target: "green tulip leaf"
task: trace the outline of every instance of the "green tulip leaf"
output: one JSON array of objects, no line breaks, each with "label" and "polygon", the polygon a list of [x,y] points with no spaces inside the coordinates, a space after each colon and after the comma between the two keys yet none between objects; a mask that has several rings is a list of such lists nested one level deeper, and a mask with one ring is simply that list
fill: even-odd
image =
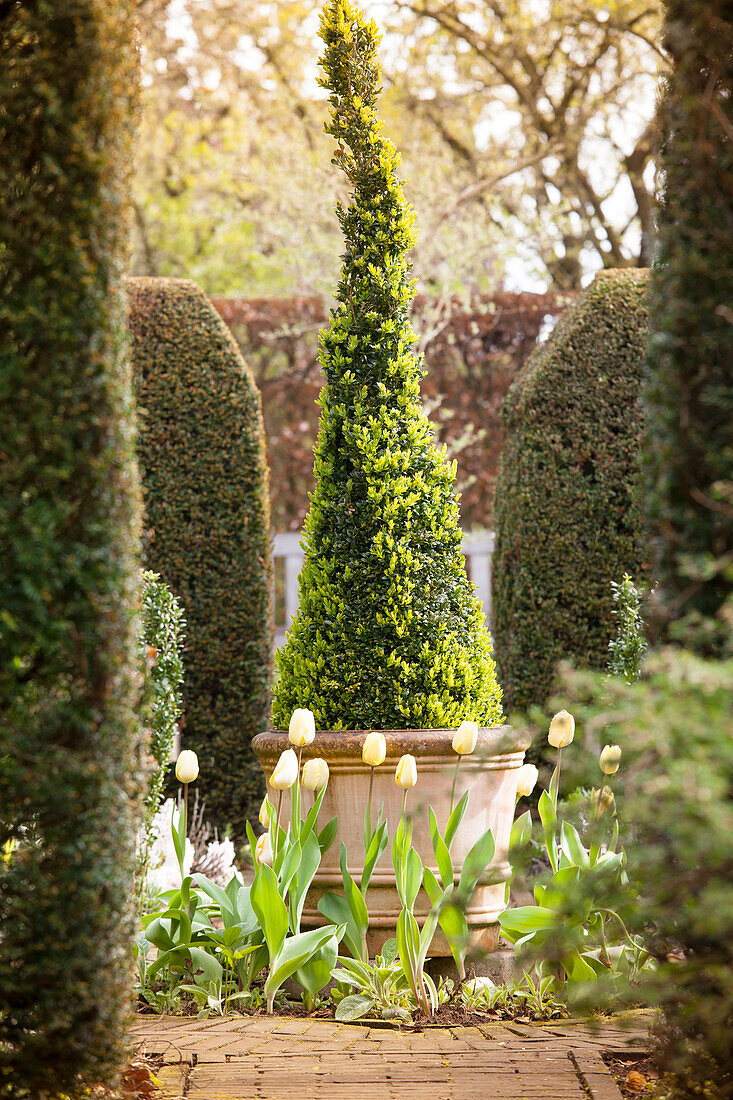
[{"label": "green tulip leaf", "polygon": [[333,817],[318,834],[318,840],[322,856],[327,852],[333,843],[338,829],[338,822],[337,817]]},{"label": "green tulip leaf", "polygon": [[[194,981],[198,984],[221,982],[223,974],[223,968],[216,958],[207,952],[199,948],[191,946],[189,949],[192,962],[192,967],[194,974]],[[200,970],[202,974],[200,978],[196,972]]]},{"label": "green tulip leaf", "polygon": [[580,868],[586,869],[590,868],[589,852],[584,847],[577,831],[572,824],[562,821],[560,833],[560,841],[562,850],[573,865]]},{"label": "green tulip leaf", "polygon": [[523,847],[530,841],[532,824],[530,811],[526,811],[517,819],[513,823],[510,835],[509,851],[511,855],[512,849],[518,849]]},{"label": "green tulip leaf", "polygon": [[375,828],[370,840],[365,857],[364,867],[360,882],[362,894],[366,893],[375,865],[384,851],[388,843],[388,832],[387,823],[381,820],[381,816]]},{"label": "green tulip leaf", "polygon": [[404,888],[405,894],[404,903],[407,909],[412,912],[418,893],[422,884],[423,874],[423,865],[418,853],[415,848],[410,848],[408,852],[405,867]]},{"label": "green tulip leaf", "polygon": [[363,942],[361,930],[354,919],[350,906],[346,898],[329,892],[323,895],[318,903],[318,910],[333,925],[345,925],[344,942],[354,959],[359,960],[363,958]]},{"label": "green tulip leaf", "polygon": [[452,842],[465,814],[468,802],[470,792],[466,791],[450,815],[446,826],[444,838],[446,846],[450,849]]},{"label": "green tulip leaf", "polygon": [[463,902],[468,903],[478,881],[484,874],[495,853],[495,843],[491,830],[487,830],[475,843],[464,859],[456,895]]},{"label": "green tulip leaf", "polygon": [[597,974],[593,967],[576,950],[569,958],[562,960],[566,971],[568,982],[574,982],[595,981]]},{"label": "green tulip leaf", "polygon": [[431,905],[435,905],[439,900],[443,891],[434,873],[429,867],[424,867],[423,885],[430,901]]},{"label": "green tulip leaf", "polygon": [[202,874],[197,874],[192,877],[197,886],[214,901],[218,904],[223,915],[225,911],[229,912],[233,918],[235,914],[231,899],[225,890]]},{"label": "green tulip leaf", "polygon": [[502,930],[508,937],[516,938],[530,934],[538,930],[556,928],[558,921],[558,914],[543,907],[530,905],[505,910],[499,917],[499,923]]},{"label": "green tulip leaf", "polygon": [[145,936],[149,943],[156,947],[160,951],[168,950],[172,949],[176,946],[173,939],[168,931],[161,922],[161,918],[157,917],[148,926],[145,932]]},{"label": "green tulip leaf", "polygon": [[454,875],[452,862],[448,848],[439,831],[436,816],[431,806],[429,812],[429,827],[432,845],[436,860],[443,888],[453,884]]},{"label": "green tulip leaf", "polygon": [[294,980],[313,998],[326,986],[331,979],[332,972],[336,964],[338,953],[338,940],[336,935],[332,934],[330,938],[317,949],[304,964],[293,973]]},{"label": "green tulip leaf", "polygon": [[297,933],[300,929],[300,922],[306,894],[320,865],[321,857],[321,850],[317,838],[312,831],[306,832],[305,829],[301,836],[302,851],[300,864],[296,875],[293,881],[290,902],[293,921],[292,931]]},{"label": "green tulip leaf", "polygon": [[323,787],[318,793],[302,827],[300,836],[301,846],[303,847],[309,835],[315,831],[318,816],[326,791],[326,787]]},{"label": "green tulip leaf", "polygon": [[288,915],[287,908],[279,892],[274,871],[267,864],[262,864],[255,875],[250,892],[250,901],[266,940],[270,959],[276,957],[280,951],[288,930]]},{"label": "green tulip leaf", "polygon": [[[314,929],[288,938],[283,942],[281,949],[275,957],[271,957],[269,974],[265,984],[265,993],[267,1000],[267,1011],[272,1013],[275,994],[285,981],[307,962],[314,953],[330,939],[334,937],[334,928],[330,925],[326,927]],[[340,927],[336,932],[337,939],[344,931]]]},{"label": "green tulip leaf", "polygon": [[397,939],[400,961],[404,975],[410,988],[416,997],[418,996],[416,984],[420,934],[416,919],[412,913],[403,908],[398,916],[397,929]]},{"label": "green tulip leaf", "polygon": [[538,811],[542,825],[544,841],[553,871],[558,869],[555,841],[557,826],[556,807],[547,792],[543,791],[538,801]]},{"label": "green tulip leaf", "polygon": [[279,882],[279,890],[284,900],[287,897],[290,886],[299,868],[302,856],[302,852],[300,841],[296,838],[291,842],[284,855],[278,876]]}]

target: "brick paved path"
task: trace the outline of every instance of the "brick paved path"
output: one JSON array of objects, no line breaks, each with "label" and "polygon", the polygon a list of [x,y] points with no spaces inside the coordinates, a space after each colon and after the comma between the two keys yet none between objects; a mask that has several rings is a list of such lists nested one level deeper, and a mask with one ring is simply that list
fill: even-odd
[{"label": "brick paved path", "polygon": [[281,1017],[210,1019],[139,1017],[131,1036],[145,1053],[164,1055],[162,1075],[167,1100],[184,1096],[193,1100],[405,1100],[415,1097],[437,1100],[619,1100],[620,1093],[601,1058],[601,1052],[643,1052],[647,1044],[647,1019],[637,1014],[631,1020],[591,1025],[583,1022],[561,1021],[541,1026],[510,1023],[473,1027],[430,1028],[417,1032]]},{"label": "brick paved path", "polygon": [[133,1039],[146,1053],[164,1055],[163,1077],[166,1100],[182,1097],[199,1100],[399,1100],[417,1097],[433,1100],[619,1100],[621,1095],[601,1058],[601,1052],[643,1052],[647,1042],[647,1018],[638,1013],[629,1020],[594,1025],[566,1020],[543,1025],[491,1024],[484,1027],[434,1027],[418,1032],[270,1016],[231,1019],[201,1020],[140,1016],[133,1028]]}]

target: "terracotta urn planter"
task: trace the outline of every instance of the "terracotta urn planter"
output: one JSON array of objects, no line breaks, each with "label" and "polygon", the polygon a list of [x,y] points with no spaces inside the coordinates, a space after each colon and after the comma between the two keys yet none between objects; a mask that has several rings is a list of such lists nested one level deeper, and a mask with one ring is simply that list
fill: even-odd
[{"label": "terracotta urn planter", "polygon": [[[461,758],[455,801],[468,789],[468,808],[452,846],[453,864],[458,874],[467,851],[487,828],[491,828],[497,846],[493,861],[475,891],[466,915],[475,948],[487,951],[495,950],[498,940],[498,916],[504,908],[505,884],[510,875],[507,853],[515,806],[517,770],[521,765],[530,740],[507,726],[480,729],[475,753]],[[316,905],[324,892],[341,890],[340,852],[342,840],[347,848],[349,871],[358,882],[363,864],[363,823],[369,788],[370,768],[362,762],[362,748],[367,731],[318,731],[313,743],[302,750],[302,760],[322,756],[329,765],[330,777],[319,819],[321,827],[335,815],[339,820],[335,843],[325,855],[306,900],[302,927],[310,928],[326,924]],[[413,843],[424,863],[437,871],[428,829],[428,807],[432,805],[442,830],[450,813],[451,790],[457,757],[451,746],[455,730],[384,731],[388,751],[385,762],[375,770],[372,803],[374,817],[383,803],[391,839],[400,817],[403,791],[394,782],[395,766],[402,755],[409,752],[417,759],[418,785],[408,792],[407,811],[414,819]],[[370,922],[367,944],[372,957],[395,932],[399,906],[391,860],[391,841],[376,867],[366,896]],[[252,742],[268,781],[282,750],[290,747],[286,731],[274,731],[260,734]],[[448,945],[438,931],[430,952],[431,956],[449,955]],[[416,916],[426,912],[430,903],[422,890],[416,908]],[[281,819],[286,823],[290,809],[290,795],[285,793]],[[312,805],[312,792],[303,791],[305,808]],[[268,798],[276,806],[278,793],[268,786]]]}]

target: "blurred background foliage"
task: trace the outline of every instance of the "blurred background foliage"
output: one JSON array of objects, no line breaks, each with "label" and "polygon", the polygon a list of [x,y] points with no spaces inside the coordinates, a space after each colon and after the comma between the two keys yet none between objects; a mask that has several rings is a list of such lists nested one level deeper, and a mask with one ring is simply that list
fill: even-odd
[{"label": "blurred background foliage", "polygon": [[[646,266],[649,258],[653,182],[652,150],[655,83],[664,60],[658,44],[659,12],[655,0],[393,0],[371,0],[363,5],[385,31],[383,48],[386,128],[402,153],[408,200],[417,208],[420,241],[414,253],[415,271],[425,292],[573,289],[600,267]],[[138,0],[144,83],[141,152],[135,199],[136,238],[133,273],[191,277],[210,294],[251,297],[329,291],[337,272],[342,240],[332,211],[334,196],[345,198],[324,133],[325,103],[316,83],[318,0]]]},{"label": "blurred background foliage", "polygon": [[[656,1022],[658,1064],[669,1074],[670,1097],[732,1097],[733,1069],[730,1041],[733,1001],[731,930],[733,893],[733,743],[730,736],[730,701],[733,688],[733,659],[712,660],[684,648],[663,647],[648,655],[638,683],[585,670],[562,667],[550,708],[568,707],[576,718],[576,741],[563,759],[565,791],[599,784],[598,754],[605,742],[621,746],[622,758],[619,773],[607,778],[616,798],[622,846],[627,850],[628,883],[607,884],[603,904],[621,915],[628,929],[641,937],[655,967],[630,986],[611,979],[568,989],[577,1010],[597,1007],[605,993],[611,1005],[653,1003],[665,1009]],[[594,882],[580,878],[566,893],[563,910],[571,916],[589,903]],[[540,947],[539,957],[553,970],[567,949],[562,927]],[[528,716],[514,716],[513,721],[534,735],[536,744],[544,743],[545,715],[538,707]],[[578,796],[563,808],[571,818]]]}]

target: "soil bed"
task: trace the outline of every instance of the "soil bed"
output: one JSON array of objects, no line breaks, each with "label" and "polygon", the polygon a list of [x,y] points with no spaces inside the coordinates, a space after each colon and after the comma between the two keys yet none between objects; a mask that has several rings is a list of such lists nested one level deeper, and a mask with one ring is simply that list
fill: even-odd
[{"label": "soil bed", "polygon": [[[420,1031],[431,1027],[440,1028],[461,1026],[474,1027],[505,1021],[513,1021],[524,1024],[564,1019],[567,1015],[557,1011],[549,1015],[541,1016],[525,1012],[516,1015],[508,1011],[481,1011],[468,1009],[456,1003],[449,1002],[441,1006],[435,1014],[427,1018],[417,1011],[413,1015],[412,1022],[366,1015],[356,1020],[340,1022],[386,1029]],[[318,1006],[312,1013],[307,1013],[300,1001],[277,1001],[272,1015],[317,1020],[335,1020],[335,1005],[331,1002]],[[194,1001],[181,1001],[173,1013],[167,1013],[168,1017],[194,1018],[198,1016],[198,1008]],[[233,1010],[226,1015],[232,1017],[265,1017],[267,1013],[264,1005],[247,1011]],[[162,1016],[141,998],[137,1006],[138,1013],[143,1016]],[[208,1018],[215,1018],[216,1014],[212,1013]]]}]

